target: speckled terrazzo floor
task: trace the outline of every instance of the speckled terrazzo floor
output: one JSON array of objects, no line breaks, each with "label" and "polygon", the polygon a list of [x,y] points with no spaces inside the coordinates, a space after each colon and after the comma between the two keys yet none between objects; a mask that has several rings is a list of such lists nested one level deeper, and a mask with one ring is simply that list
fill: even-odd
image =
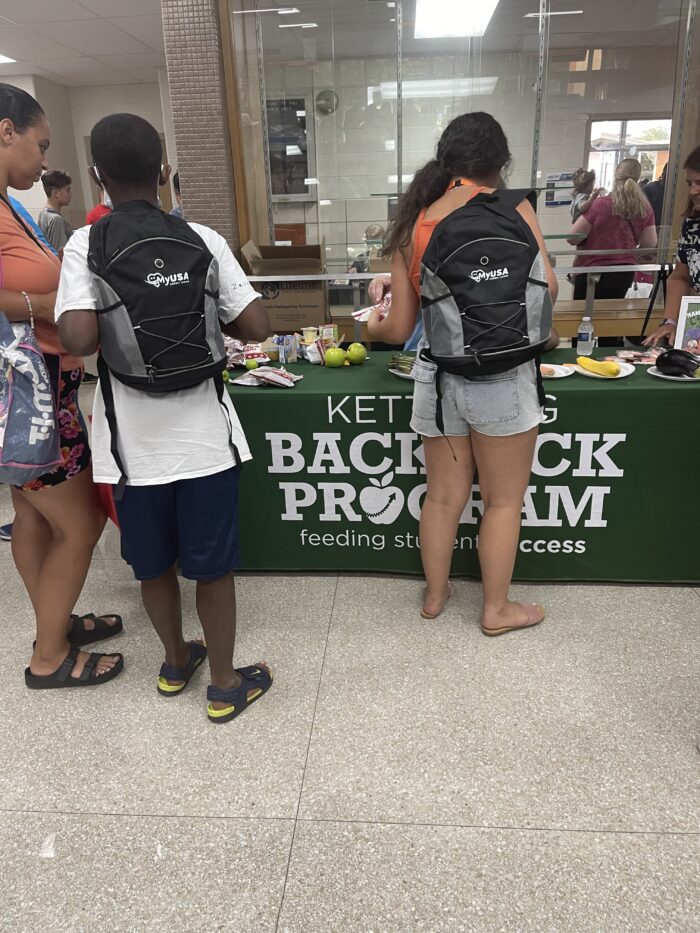
[{"label": "speckled terrazzo floor", "polygon": [[[3,640],[0,662],[0,931],[288,931],[328,933],[398,931],[696,931],[700,923],[700,597],[693,588],[517,587],[515,593],[547,604],[549,618],[541,628],[507,638],[487,641],[477,628],[478,587],[463,580],[442,619],[428,624],[417,613],[421,582],[395,579],[244,577],[239,580],[239,663],[267,658],[277,674],[272,692],[241,719],[219,729],[207,724],[204,709],[205,671],[182,697],[168,703],[156,695],[154,681],[161,658],[128,568],[119,560],[117,536],[111,528],[101,540],[79,609],[120,611],[127,631],[112,644],[126,655],[127,671],[113,683],[97,690],[31,694],[22,683],[33,633],[30,607],[12,564],[9,546],[0,542],[0,582]],[[192,588],[186,586],[184,602],[189,634],[197,633]],[[8,492],[0,488],[0,524],[11,517]]]}]

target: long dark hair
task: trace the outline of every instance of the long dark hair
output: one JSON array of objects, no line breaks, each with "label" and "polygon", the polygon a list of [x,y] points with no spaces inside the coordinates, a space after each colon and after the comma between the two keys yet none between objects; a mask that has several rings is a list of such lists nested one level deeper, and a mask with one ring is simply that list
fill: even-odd
[{"label": "long dark hair", "polygon": [[400,202],[397,214],[389,230],[384,245],[385,253],[390,254],[409,245],[414,225],[421,211],[443,195],[453,177],[468,177],[478,181],[502,171],[509,163],[511,158],[506,137],[500,125],[490,114],[483,112],[473,112],[456,117],[445,129],[437,145],[436,156],[417,172]]},{"label": "long dark hair", "polygon": [[32,96],[23,90],[13,85],[5,83],[0,83],[0,119],[10,119],[19,133],[26,131],[29,127],[34,126],[44,114],[44,110]]},{"label": "long dark hair", "polygon": [[[700,172],[700,146],[697,146],[688,156],[683,165],[683,169],[689,169],[696,172]],[[695,217],[695,208],[691,199],[689,198],[686,210],[686,217]]]}]

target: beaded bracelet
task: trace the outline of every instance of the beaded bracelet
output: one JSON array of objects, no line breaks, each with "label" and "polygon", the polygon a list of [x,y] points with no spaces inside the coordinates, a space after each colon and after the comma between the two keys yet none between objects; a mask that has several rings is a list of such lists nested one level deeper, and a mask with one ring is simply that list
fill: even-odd
[{"label": "beaded bracelet", "polygon": [[28,308],[29,314],[30,325],[33,331],[34,327],[34,319],[33,308],[32,303],[30,297],[26,291],[22,291],[21,293],[25,299]]}]

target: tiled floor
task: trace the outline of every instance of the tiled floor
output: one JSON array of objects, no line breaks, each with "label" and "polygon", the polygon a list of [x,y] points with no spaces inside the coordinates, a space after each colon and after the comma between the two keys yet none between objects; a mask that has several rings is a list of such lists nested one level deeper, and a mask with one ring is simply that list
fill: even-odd
[{"label": "tiled floor", "polygon": [[[217,729],[205,721],[204,670],[186,695],[167,702],[155,694],[154,681],[161,658],[130,573],[119,559],[116,534],[109,529],[99,547],[79,609],[121,611],[127,631],[113,645],[127,656],[127,671],[114,682],[97,690],[31,694],[22,684],[32,636],[32,615],[5,544],[0,543],[3,637],[0,659],[0,931],[45,931],[297,931],[305,933],[402,933],[412,931],[695,931],[700,929],[700,677],[700,595],[690,588],[556,587],[516,588],[516,592],[547,603],[548,619],[541,628],[496,640],[485,640],[477,626],[478,587],[462,580],[443,618],[428,624],[417,615],[420,581],[323,577],[242,577],[239,582],[239,662],[268,659],[277,674],[272,692],[239,720]],[[185,587],[187,631],[196,634],[192,587]],[[0,490],[0,523],[11,517],[7,491]]]}]

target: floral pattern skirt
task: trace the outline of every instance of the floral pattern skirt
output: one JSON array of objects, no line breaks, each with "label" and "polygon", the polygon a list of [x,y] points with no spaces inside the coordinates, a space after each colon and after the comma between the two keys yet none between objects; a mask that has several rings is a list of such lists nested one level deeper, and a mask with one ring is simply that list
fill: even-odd
[{"label": "floral pattern skirt", "polygon": [[[22,491],[36,491],[48,486],[55,486],[79,474],[89,466],[91,461],[91,453],[86,425],[78,404],[78,394],[83,376],[82,367],[68,371],[55,372],[54,392],[58,388],[58,422],[62,462],[60,466],[21,487]],[[47,355],[46,360],[51,373],[50,359]]]}]

